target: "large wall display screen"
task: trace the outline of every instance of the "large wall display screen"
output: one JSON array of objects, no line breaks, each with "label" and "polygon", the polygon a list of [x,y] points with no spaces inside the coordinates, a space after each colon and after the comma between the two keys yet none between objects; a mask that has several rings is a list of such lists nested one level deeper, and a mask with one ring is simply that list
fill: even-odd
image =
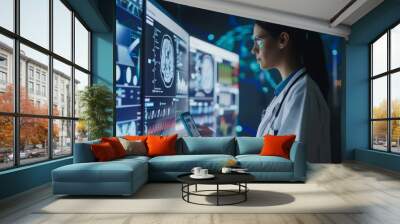
[{"label": "large wall display screen", "polygon": [[218,136],[235,135],[235,129],[239,105],[238,97],[239,91],[238,81],[239,65],[239,56],[236,54],[201,40],[194,37],[190,37],[190,74],[189,81],[190,111],[197,125],[198,124],[205,125],[216,130],[215,134]]},{"label": "large wall display screen", "polygon": [[116,64],[115,68],[116,78],[116,136],[131,135],[141,135],[141,122],[142,118],[141,109],[141,70],[140,59],[142,45],[141,40],[143,31],[142,27],[143,9],[144,0],[116,0]]},{"label": "large wall display screen", "polygon": [[176,123],[177,113],[185,109],[181,102],[187,102],[188,92],[188,86],[189,34],[176,23],[151,1],[147,1],[146,10],[145,45],[145,64],[144,68],[145,74],[144,87],[145,109],[144,129],[147,134],[166,134],[174,132]]}]

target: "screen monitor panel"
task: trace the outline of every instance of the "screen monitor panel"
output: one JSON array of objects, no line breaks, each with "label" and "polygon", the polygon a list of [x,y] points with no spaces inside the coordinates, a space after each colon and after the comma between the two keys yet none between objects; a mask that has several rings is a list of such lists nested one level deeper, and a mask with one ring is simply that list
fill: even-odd
[{"label": "screen monitor panel", "polygon": [[239,102],[239,87],[238,83],[239,67],[239,55],[216,46],[207,42],[190,36],[190,71],[189,84],[190,112],[196,122],[200,123],[216,130],[216,135],[235,135],[236,118],[238,114]]},{"label": "screen monitor panel", "polygon": [[176,121],[180,112],[188,111],[188,106],[189,50],[189,34],[178,24],[160,7],[152,1],[147,1],[146,5],[145,50],[144,77],[144,95],[145,105],[144,128],[147,134],[169,134],[176,131]]},{"label": "screen monitor panel", "polygon": [[141,134],[141,122],[142,118],[141,111],[141,65],[140,65],[142,46],[141,40],[143,32],[142,26],[144,13],[143,10],[143,0],[116,0],[116,31],[115,36],[116,44],[115,48],[116,52],[115,78],[116,92],[116,136],[131,135],[137,135]]}]

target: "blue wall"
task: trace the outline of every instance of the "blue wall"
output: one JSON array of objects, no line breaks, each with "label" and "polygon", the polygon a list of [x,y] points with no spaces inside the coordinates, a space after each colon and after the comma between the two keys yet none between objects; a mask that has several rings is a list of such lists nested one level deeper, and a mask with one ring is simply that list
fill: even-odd
[{"label": "blue wall", "polygon": [[398,170],[400,166],[395,164],[393,160],[400,164],[400,157],[379,152],[368,150],[369,146],[369,82],[369,53],[368,44],[392,25],[400,20],[400,0],[386,0],[376,8],[352,26],[352,32],[346,47],[346,72],[344,101],[345,125],[342,134],[344,140],[343,151],[343,159],[348,160],[354,159],[371,164],[381,166],[388,169]]},{"label": "blue wall", "polygon": [[[92,70],[93,74],[92,78],[93,84],[101,84],[105,85],[113,92],[114,81],[113,74],[113,36],[112,31],[108,33],[92,33],[92,64],[93,62]],[[112,136],[113,132],[114,125],[109,127],[108,131]]]},{"label": "blue wall", "polygon": [[58,160],[48,161],[43,163],[26,166],[10,170],[0,172],[0,181],[1,185],[0,194],[0,199],[25,191],[38,186],[42,185],[51,181],[51,171],[56,168],[62,166],[72,163],[72,157],[60,159]]}]

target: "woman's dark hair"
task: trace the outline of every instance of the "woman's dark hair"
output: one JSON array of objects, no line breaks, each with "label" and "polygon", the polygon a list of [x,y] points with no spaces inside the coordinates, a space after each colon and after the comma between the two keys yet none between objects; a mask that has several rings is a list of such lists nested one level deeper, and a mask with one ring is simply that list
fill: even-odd
[{"label": "woman's dark hair", "polygon": [[308,74],[316,83],[319,87],[321,92],[326,100],[328,99],[329,87],[329,79],[327,71],[325,65],[325,57],[323,49],[323,44],[319,34],[318,33],[280,25],[262,21],[257,21],[254,23],[263,29],[274,38],[277,39],[282,32],[287,32],[292,42],[293,51],[300,59],[306,68]]}]

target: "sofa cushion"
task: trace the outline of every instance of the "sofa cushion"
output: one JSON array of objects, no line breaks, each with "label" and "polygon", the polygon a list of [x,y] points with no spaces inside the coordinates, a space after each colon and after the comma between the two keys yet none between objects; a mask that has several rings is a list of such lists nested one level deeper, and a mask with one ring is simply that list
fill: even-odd
[{"label": "sofa cushion", "polygon": [[123,138],[130,141],[135,141],[139,140],[143,142],[145,142],[147,138],[147,136],[132,136],[126,135],[128,136],[124,136]]},{"label": "sofa cushion", "polygon": [[53,181],[64,182],[128,182],[132,181],[132,177],[134,172],[140,172],[147,171],[147,163],[139,159],[134,159],[126,160],[117,160],[104,162],[79,163],[67,165],[56,169],[52,171]]},{"label": "sofa cushion", "polygon": [[258,154],[260,153],[263,146],[264,142],[262,137],[237,137],[236,140],[237,140],[236,151],[236,155],[253,154]]},{"label": "sofa cushion", "polygon": [[126,152],[126,155],[139,155],[143,156],[147,155],[147,151],[146,146],[144,142],[140,140],[133,141],[127,140],[123,138],[118,138],[124,148]]},{"label": "sofa cushion", "polygon": [[102,142],[106,142],[110,143],[112,147],[114,150],[115,154],[117,158],[121,158],[126,156],[126,152],[123,146],[117,137],[104,137],[100,139]]},{"label": "sofa cushion", "polygon": [[264,144],[262,149],[260,153],[260,155],[265,156],[277,156],[282,157],[288,159],[290,159],[290,150],[293,143],[295,141],[296,135],[275,136],[273,135],[265,135],[264,138]]},{"label": "sofa cushion", "polygon": [[103,142],[98,144],[93,144],[91,145],[91,149],[96,159],[96,160],[101,162],[113,160],[117,158],[118,158],[111,144],[107,142]]},{"label": "sofa cushion", "polygon": [[218,171],[226,164],[229,159],[236,159],[230,155],[220,155],[210,154],[208,155],[185,155],[163,156],[155,157],[149,160],[149,170],[153,172],[156,171],[171,172],[169,171],[180,172],[191,172],[192,167],[202,167],[214,172]]},{"label": "sofa cushion", "polygon": [[182,154],[190,155],[209,154],[219,154],[234,155],[235,151],[235,146],[234,137],[182,137]]},{"label": "sofa cushion", "polygon": [[249,172],[292,172],[293,170],[293,165],[292,161],[281,157],[273,156],[248,155],[239,155],[235,157],[238,161],[241,168],[247,168]]},{"label": "sofa cushion", "polygon": [[151,135],[147,136],[146,144],[147,144],[148,151],[147,155],[151,157],[169,155],[175,155],[176,153],[176,141],[178,136],[179,135],[176,134],[169,136],[153,136]]}]

